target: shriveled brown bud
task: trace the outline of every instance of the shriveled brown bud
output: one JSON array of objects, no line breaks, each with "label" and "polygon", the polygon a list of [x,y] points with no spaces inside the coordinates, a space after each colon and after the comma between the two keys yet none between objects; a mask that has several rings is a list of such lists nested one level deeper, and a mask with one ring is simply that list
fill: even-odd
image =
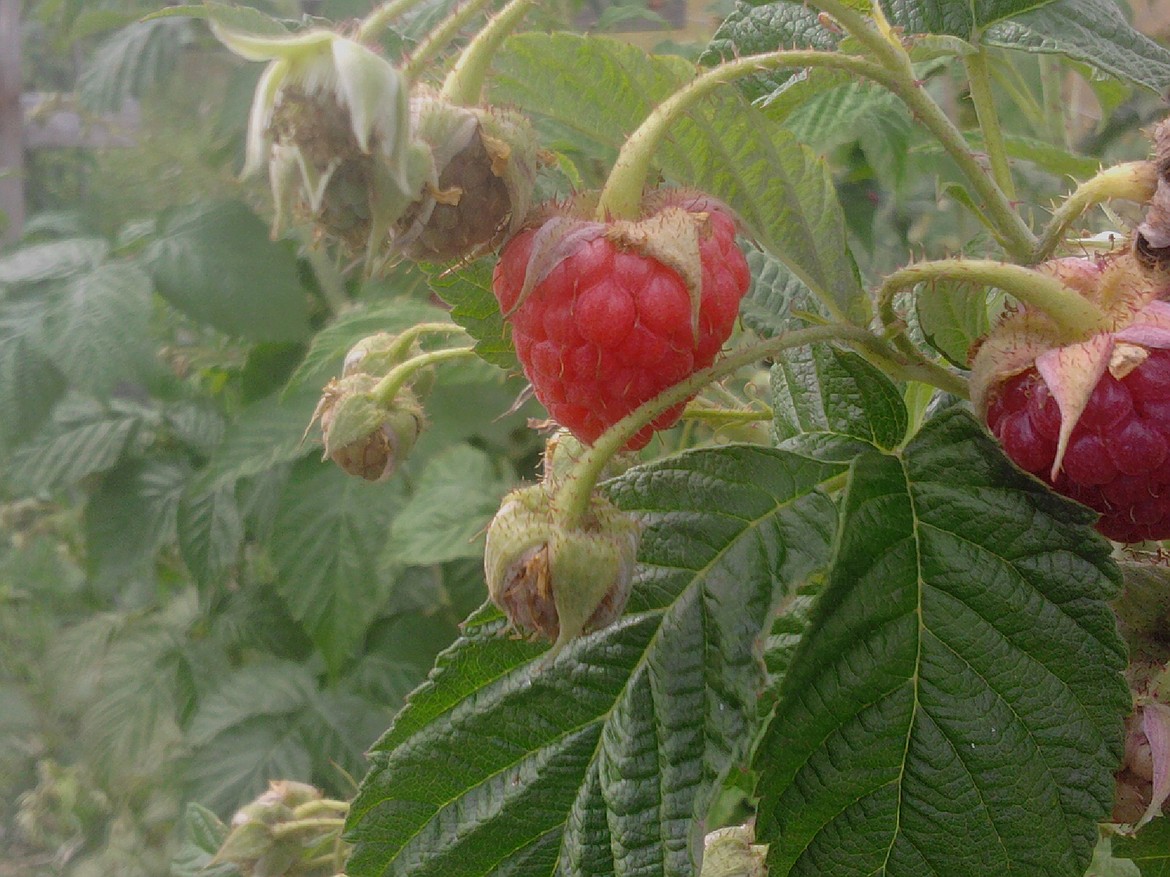
[{"label": "shriveled brown bud", "polygon": [[313,417],[320,420],[324,443],[324,455],[348,473],[370,481],[380,481],[388,478],[413,447],[422,429],[423,412],[412,392],[404,387],[389,406],[378,401],[372,392],[379,379],[375,376],[360,372],[329,382]]}]

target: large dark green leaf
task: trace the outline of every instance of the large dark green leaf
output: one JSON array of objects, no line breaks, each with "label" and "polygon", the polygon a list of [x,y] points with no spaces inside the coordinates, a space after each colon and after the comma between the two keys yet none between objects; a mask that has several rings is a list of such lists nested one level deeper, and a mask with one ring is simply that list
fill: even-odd
[{"label": "large dark green leaf", "polygon": [[1126,657],[1107,603],[1120,581],[1106,542],[1089,529],[1094,516],[1015,470],[969,413],[953,408],[929,422],[899,457],[870,453],[854,462],[829,582],[783,683],[781,704],[758,753],[762,776],[758,826],[760,841],[770,843],[770,874],[983,877],[992,874],[1083,876],[1096,840],[1096,823],[1110,812],[1129,694],[1121,676]]},{"label": "large dark green leaf", "polygon": [[1050,4],[1054,0],[976,0],[972,2],[958,3],[953,0],[886,0],[882,3],[892,23],[902,27],[911,33],[946,34],[974,41],[979,32],[998,22]]},{"label": "large dark green leaf", "polygon": [[[697,187],[723,200],[734,209],[760,245],[783,261],[838,317],[866,322],[870,312],[848,246],[844,217],[825,163],[788,131],[750,106],[736,90],[729,88],[717,92],[676,123],[656,157],[666,175],[676,182]],[[676,58],[651,57],[623,44],[601,38],[531,34],[511,39],[499,59],[495,93],[498,99],[553,120],[589,140],[618,147],[647,114],[654,101],[674,91],[691,78]]]},{"label": "large dark green leaf", "polygon": [[377,559],[391,520],[402,504],[402,487],[398,479],[375,485],[347,475],[335,466],[306,463],[299,467],[286,489],[277,515],[270,549],[278,571],[277,587],[292,616],[301,622],[334,671],[353,656],[354,649],[387,600],[392,583],[378,568]]},{"label": "large dark green leaf", "polygon": [[573,642],[552,662],[540,657],[543,648],[512,639],[496,613],[481,614],[465,626],[465,636],[439,659],[438,667],[375,748],[375,763],[351,808],[350,835],[356,846],[346,872],[353,876],[408,875],[690,874],[708,807],[724,776],[745,758],[759,721],[758,705],[765,683],[761,646],[777,598],[823,566],[835,530],[836,510],[817,486],[840,468],[760,447],[732,447],[687,454],[631,471],[608,487],[611,498],[645,522],[633,594],[625,616],[611,627]]},{"label": "large dark green leaf", "polygon": [[183,312],[224,332],[260,341],[293,341],[303,339],[308,333],[306,292],[298,277],[294,248],[287,242],[272,242],[264,224],[242,201],[201,202],[169,211],[161,220],[159,234],[142,255],[160,293]]},{"label": "large dark green leaf", "polygon": [[1116,838],[1113,842],[1113,853],[1116,857],[1128,859],[1141,868],[1141,877],[1170,877],[1170,816],[1163,815],[1142,828],[1135,838]]},{"label": "large dark green leaf", "polygon": [[1057,0],[1049,5],[1013,20],[1002,22],[989,29],[983,40],[987,44],[1038,52],[1057,53],[1085,62],[1102,71],[1158,92],[1165,92],[1170,86],[1170,51],[1131,27],[1115,0]]}]

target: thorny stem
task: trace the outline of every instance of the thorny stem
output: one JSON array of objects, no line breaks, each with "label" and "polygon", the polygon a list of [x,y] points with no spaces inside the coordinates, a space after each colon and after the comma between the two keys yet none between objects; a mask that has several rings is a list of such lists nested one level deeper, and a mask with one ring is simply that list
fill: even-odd
[{"label": "thorny stem", "polygon": [[1102,329],[1107,324],[1107,317],[1101,309],[1056,279],[1026,267],[989,260],[951,259],[917,264],[895,271],[886,278],[878,293],[876,305],[881,322],[888,331],[894,344],[902,354],[911,355],[917,350],[907,337],[894,305],[894,299],[899,290],[920,284],[948,280],[997,287],[1045,313],[1071,338],[1082,338]]},{"label": "thorny stem", "polygon": [[684,419],[704,422],[716,425],[723,425],[746,424],[769,421],[773,418],[774,413],[770,408],[766,410],[748,410],[713,408],[697,403],[687,405],[683,415]]},{"label": "thorny stem", "polygon": [[376,384],[371,393],[380,404],[387,406],[391,405],[405,383],[419,370],[442,362],[476,355],[472,347],[442,349],[418,355],[392,369]]},{"label": "thorny stem", "polygon": [[505,38],[512,32],[526,14],[535,4],[535,0],[510,0],[478,33],[460,55],[444,82],[441,92],[442,97],[457,105],[471,106],[480,103],[484,83],[493,57]]},{"label": "thorny stem", "polygon": [[597,220],[618,219],[636,220],[639,216],[641,201],[653,155],[662,140],[682,115],[695,103],[722,85],[751,74],[780,67],[824,66],[843,70],[878,80],[893,89],[892,79],[879,65],[859,57],[818,50],[781,50],[741,58],[720,65],[700,75],[657,106],[625,142],[599,198],[596,213]]},{"label": "thorny stem", "polygon": [[[578,527],[588,509],[592,492],[607,462],[627,444],[643,427],[672,406],[685,401],[711,383],[722,379],[759,360],[773,356],[784,350],[819,342],[840,341],[860,349],[886,362],[896,362],[896,357],[885,342],[864,328],[848,324],[836,323],[796,330],[740,348],[709,367],[699,371],[650,400],[606,430],[575,464],[556,496],[556,504],[562,525],[571,529]],[[947,390],[965,395],[965,385],[960,378],[936,366],[936,372],[929,375],[917,364],[902,367],[903,372]]]},{"label": "thorny stem", "polygon": [[964,58],[971,97],[983,136],[994,179],[1007,197],[1014,200],[1016,196],[1015,189],[1002,132],[990,85],[990,76],[986,49],[980,49]]},{"label": "thorny stem", "polygon": [[381,31],[388,27],[393,20],[404,14],[422,0],[388,0],[375,9],[361,22],[355,35],[355,40],[362,43],[376,43],[380,38]]},{"label": "thorny stem", "polygon": [[1108,168],[1081,184],[1054,212],[1038,241],[1030,262],[1034,263],[1046,260],[1061,242],[1066,231],[1089,207],[1110,199],[1123,199],[1144,203],[1152,198],[1156,190],[1158,179],[1156,166],[1150,161],[1137,161],[1118,165]]},{"label": "thorny stem", "polygon": [[408,81],[414,81],[439,53],[443,51],[470,20],[488,4],[489,0],[468,0],[454,11],[419,44],[402,66],[402,73]]},{"label": "thorny stem", "polygon": [[995,228],[1003,246],[1016,258],[1026,258],[1033,252],[1035,236],[996,181],[990,177],[971,150],[962,134],[937,103],[914,77],[909,55],[883,17],[875,23],[849,6],[845,0],[813,0],[814,5],[833,16],[844,29],[867,48],[893,78],[893,85],[881,79],[876,80],[900,97],[917,119],[932,133],[955,162],[983,202],[983,209]]}]

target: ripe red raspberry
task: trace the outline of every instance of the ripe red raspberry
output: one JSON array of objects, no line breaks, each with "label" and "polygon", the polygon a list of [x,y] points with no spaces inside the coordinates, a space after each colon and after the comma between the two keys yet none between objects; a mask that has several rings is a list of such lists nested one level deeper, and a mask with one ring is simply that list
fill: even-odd
[{"label": "ripe red raspberry", "polygon": [[1056,341],[1041,316],[1024,308],[1007,316],[981,347],[973,363],[972,399],[1008,456],[1022,468],[1042,478],[1056,490],[1102,513],[1096,527],[1106,536],[1120,542],[1170,539],[1170,304],[1156,299],[1162,291],[1147,280],[1133,259],[1124,256],[1112,261],[1063,260],[1041,267],[1103,306],[1112,323],[1107,330],[1073,343]]},{"label": "ripe red raspberry", "polygon": [[1098,528],[1112,540],[1127,542],[1170,538],[1170,350],[1153,350],[1142,364],[1118,381],[1107,370],[1092,391],[1089,401],[1071,434],[1059,473],[1053,481],[1051,471],[1056,455],[1061,419],[1060,411],[1049,387],[1034,367],[1005,382],[991,399],[986,420],[1007,454],[1018,466],[1043,478],[1059,491],[1102,513]]},{"label": "ripe red raspberry", "polygon": [[[675,196],[640,221],[602,223],[557,216],[516,235],[504,249],[493,278],[493,290],[511,324],[516,353],[538,397],[555,420],[590,444],[607,428],[662,391],[711,364],[731,332],[750,279],[747,263],[735,240],[736,226],[726,207],[705,196]],[[655,431],[675,424],[685,405],[678,404],[659,416],[628,443],[629,450],[644,447]]]}]

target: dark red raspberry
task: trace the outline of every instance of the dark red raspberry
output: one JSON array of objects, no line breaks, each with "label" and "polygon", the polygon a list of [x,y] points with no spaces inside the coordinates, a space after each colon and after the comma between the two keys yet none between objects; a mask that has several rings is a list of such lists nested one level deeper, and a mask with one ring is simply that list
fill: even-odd
[{"label": "dark red raspberry", "polygon": [[1047,385],[1034,366],[1005,382],[992,394],[987,411],[988,425],[1000,441],[1007,455],[1025,470],[1037,474],[1055,488],[1102,513],[1098,528],[1108,537],[1123,542],[1170,539],[1170,420],[1165,415],[1170,409],[1170,350],[1154,349],[1143,362],[1118,381],[1107,370],[1093,390],[1084,411],[1073,429],[1056,480],[1050,476],[1057,450],[1059,414]]},{"label": "dark red raspberry", "polygon": [[[602,432],[648,400],[711,363],[732,331],[740,302],[750,283],[749,268],[736,240],[736,224],[727,211],[709,198],[697,198],[663,209],[636,223],[600,223],[556,217],[549,225],[523,230],[506,245],[494,274],[493,290],[511,324],[516,352],[537,396],[555,419],[586,443],[592,443]],[[695,229],[701,270],[697,338],[694,332],[691,292],[682,274],[651,254],[656,248],[636,242],[655,233],[651,224],[669,210],[679,211],[686,210],[680,227]],[[628,443],[630,449],[642,448],[655,432],[677,422],[684,406],[680,403],[659,416]],[[527,292],[524,285],[531,271],[537,281]]]}]

